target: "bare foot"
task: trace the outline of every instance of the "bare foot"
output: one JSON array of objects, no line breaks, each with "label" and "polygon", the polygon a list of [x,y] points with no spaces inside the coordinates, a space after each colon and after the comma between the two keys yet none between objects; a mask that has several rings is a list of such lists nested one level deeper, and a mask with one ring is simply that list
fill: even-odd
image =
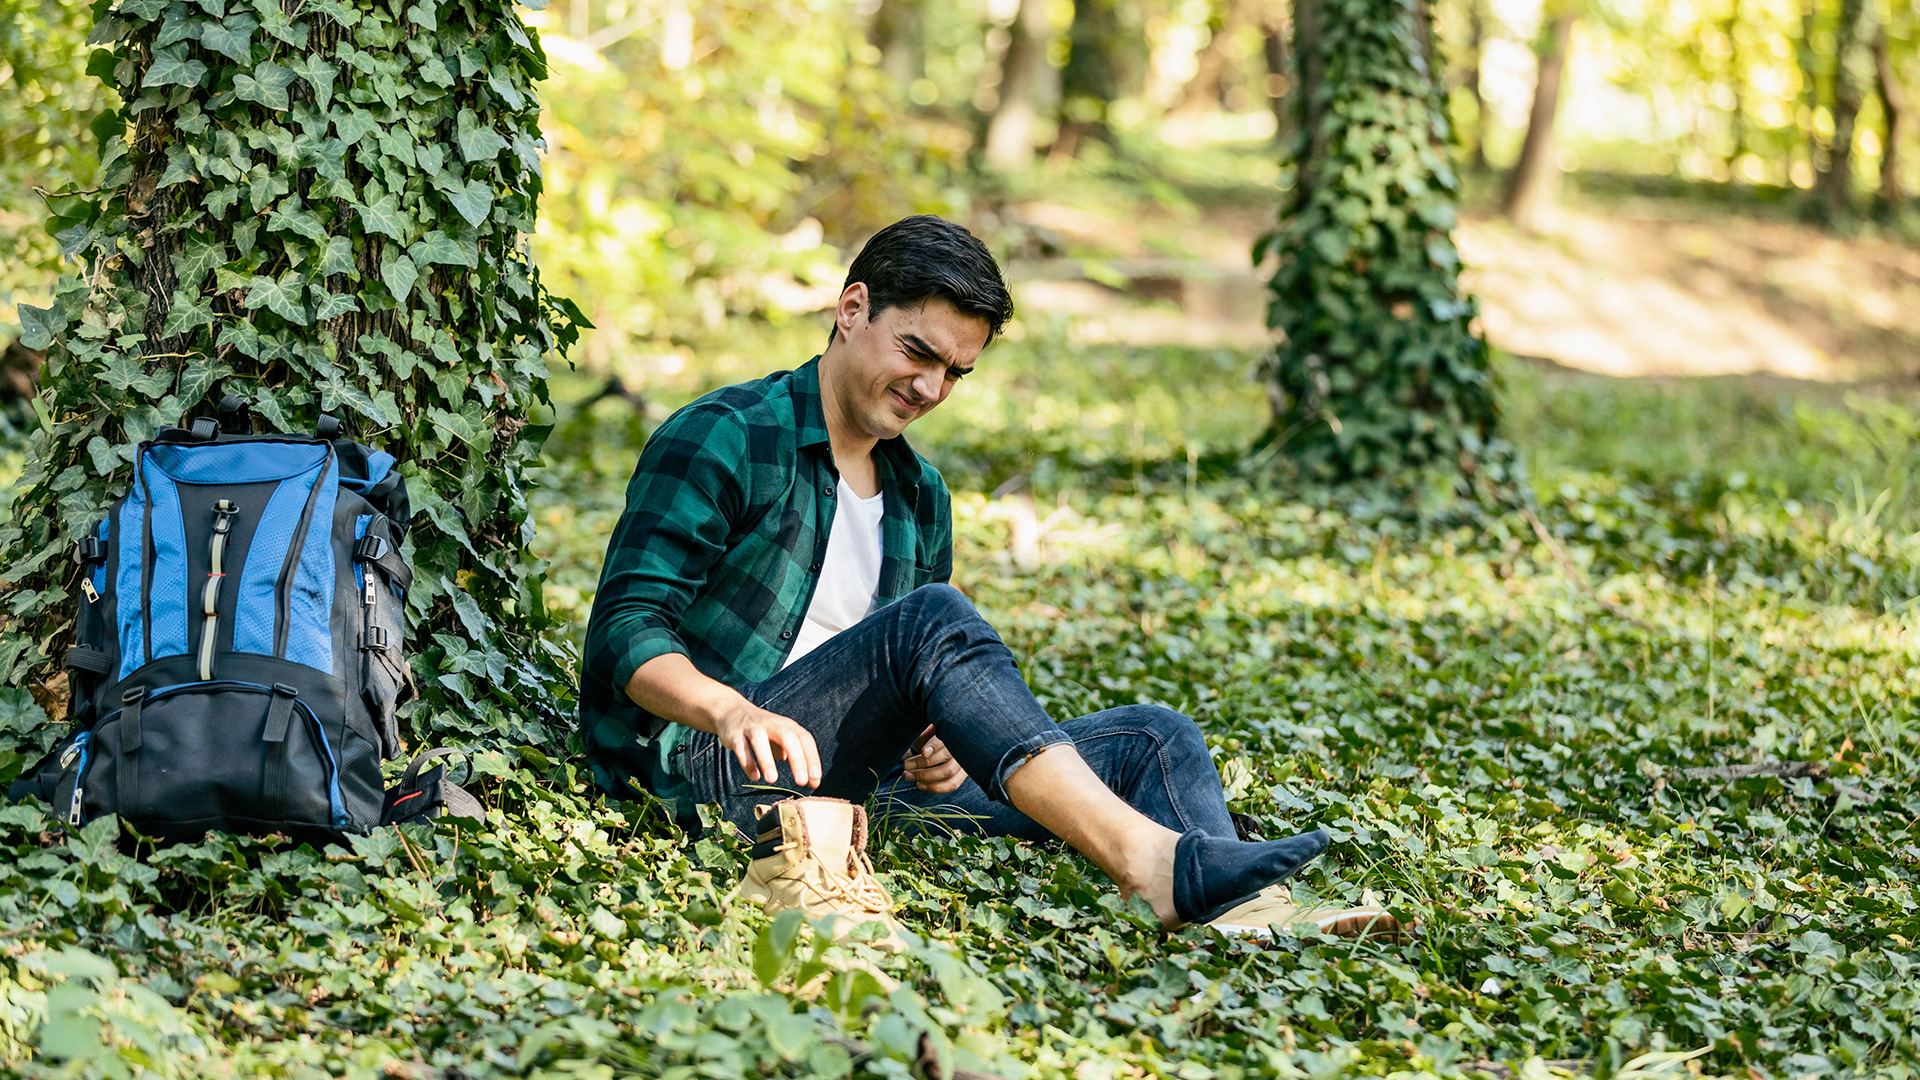
[{"label": "bare foot", "polygon": [[1140,896],[1148,902],[1165,928],[1172,929],[1182,924],[1174,903],[1174,855],[1181,834],[1156,823],[1148,822],[1146,827],[1128,838],[1126,857],[1120,873],[1114,875],[1124,897]]}]

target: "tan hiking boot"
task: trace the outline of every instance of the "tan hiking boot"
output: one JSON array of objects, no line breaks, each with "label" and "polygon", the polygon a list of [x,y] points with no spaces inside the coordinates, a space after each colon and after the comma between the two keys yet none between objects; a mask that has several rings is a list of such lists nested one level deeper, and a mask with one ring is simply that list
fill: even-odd
[{"label": "tan hiking boot", "polygon": [[867,824],[864,808],[846,801],[822,797],[800,797],[754,808],[761,827],[749,868],[735,896],[759,906],[769,915],[798,907],[811,918],[836,915],[833,932],[837,938],[863,923],[880,922],[886,933],[871,941],[873,947],[896,952],[905,950],[891,913],[893,901],[876,878],[866,850]]},{"label": "tan hiking boot", "polygon": [[1363,905],[1354,908],[1308,907],[1294,903],[1285,886],[1271,886],[1210,922],[1211,926],[1229,934],[1266,938],[1271,936],[1274,928],[1299,936],[1325,935],[1343,938],[1379,938],[1397,942],[1405,939],[1405,932],[1401,924],[1380,905],[1373,903],[1371,891],[1363,896]]}]

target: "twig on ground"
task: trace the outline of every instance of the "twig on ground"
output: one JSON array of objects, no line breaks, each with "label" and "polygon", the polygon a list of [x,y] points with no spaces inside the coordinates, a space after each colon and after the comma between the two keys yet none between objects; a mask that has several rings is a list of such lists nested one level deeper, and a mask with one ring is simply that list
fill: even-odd
[{"label": "twig on ground", "polygon": [[1829,774],[1828,763],[1816,761],[1788,761],[1781,762],[1687,768],[1681,774],[1691,779],[1719,779],[1732,781],[1757,776],[1770,776],[1786,779],[1807,777],[1818,780],[1827,778]]},{"label": "twig on ground", "polygon": [[1537,537],[1549,550],[1575,584],[1606,611],[1644,631],[1651,633],[1653,629],[1615,602],[1599,595],[1585,571],[1579,567],[1530,507],[1522,505],[1519,509]]}]

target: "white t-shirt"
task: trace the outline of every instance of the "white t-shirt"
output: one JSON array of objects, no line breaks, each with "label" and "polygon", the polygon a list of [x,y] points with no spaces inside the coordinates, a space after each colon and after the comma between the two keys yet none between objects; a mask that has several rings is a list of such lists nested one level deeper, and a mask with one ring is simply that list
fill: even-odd
[{"label": "white t-shirt", "polygon": [[882,522],[884,510],[884,492],[869,498],[858,497],[843,478],[837,482],[835,513],[819,580],[804,621],[783,667],[801,658],[835,634],[857,623],[871,611],[878,589],[882,558]]}]

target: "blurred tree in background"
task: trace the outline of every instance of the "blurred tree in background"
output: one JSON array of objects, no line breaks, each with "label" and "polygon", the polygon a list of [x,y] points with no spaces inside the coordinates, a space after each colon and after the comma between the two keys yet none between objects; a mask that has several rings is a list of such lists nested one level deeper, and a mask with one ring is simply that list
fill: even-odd
[{"label": "blurred tree in background", "polygon": [[[48,208],[34,192],[90,182],[97,165],[97,142],[87,127],[99,110],[117,104],[108,85],[87,75],[88,51],[84,44],[92,21],[85,5],[65,0],[10,0],[0,6],[0,322],[8,322],[16,291],[43,297],[58,271],[59,247],[44,227]],[[0,386],[0,396],[19,392],[24,386]]]}]

